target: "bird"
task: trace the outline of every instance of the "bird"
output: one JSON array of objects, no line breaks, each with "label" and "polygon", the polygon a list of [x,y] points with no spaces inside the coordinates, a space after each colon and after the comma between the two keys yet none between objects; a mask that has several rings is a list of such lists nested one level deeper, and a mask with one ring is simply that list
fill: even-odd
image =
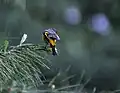
[{"label": "bird", "polygon": [[42,37],[46,45],[45,46],[46,49],[49,44],[50,50],[51,48],[52,54],[53,56],[58,55],[57,49],[56,46],[56,42],[60,40],[60,38],[58,34],[58,31],[54,28],[48,28],[50,29],[45,29],[42,34],[44,35]]}]

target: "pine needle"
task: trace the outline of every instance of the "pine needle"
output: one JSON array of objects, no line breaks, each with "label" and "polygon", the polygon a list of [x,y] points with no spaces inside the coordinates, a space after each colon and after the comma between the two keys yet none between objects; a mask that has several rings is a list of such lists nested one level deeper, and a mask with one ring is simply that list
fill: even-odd
[{"label": "pine needle", "polygon": [[8,46],[9,42],[5,41],[5,42],[4,46],[1,46],[0,51],[0,84],[4,86],[4,85],[6,81],[10,81],[11,79],[11,81],[15,80],[15,81],[24,83],[28,85],[32,85],[36,86],[42,83],[42,81],[40,77],[43,76],[42,71],[41,73],[41,69],[45,68],[49,70],[50,69],[48,65],[47,64],[49,63],[47,59],[44,56],[46,51],[42,45],[38,44],[37,45],[31,44],[23,44],[16,46]]}]

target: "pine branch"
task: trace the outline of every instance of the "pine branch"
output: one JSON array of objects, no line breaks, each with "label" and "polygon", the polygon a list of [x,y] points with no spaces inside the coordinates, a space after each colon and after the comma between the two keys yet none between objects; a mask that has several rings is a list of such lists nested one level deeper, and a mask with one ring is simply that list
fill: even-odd
[{"label": "pine branch", "polygon": [[14,80],[19,82],[24,83],[28,85],[34,85],[36,86],[42,83],[42,81],[40,77],[43,76],[42,71],[41,73],[41,69],[45,68],[50,69],[47,65],[48,64],[48,60],[44,57],[45,53],[48,50],[45,50],[44,46],[43,46],[39,44],[36,45],[32,44],[24,44],[16,46],[8,46],[9,43],[6,40],[4,46],[2,46],[0,50],[1,50],[0,55],[0,82],[2,85],[7,84],[5,83],[11,80]]}]

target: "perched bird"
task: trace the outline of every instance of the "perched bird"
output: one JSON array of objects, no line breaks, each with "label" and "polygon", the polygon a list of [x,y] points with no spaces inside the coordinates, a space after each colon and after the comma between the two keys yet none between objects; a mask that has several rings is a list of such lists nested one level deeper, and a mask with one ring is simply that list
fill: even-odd
[{"label": "perched bird", "polygon": [[54,28],[50,28],[43,31],[45,32],[41,33],[43,34],[43,39],[45,42],[46,43],[45,48],[49,45],[52,50],[52,55],[57,55],[58,53],[57,52],[56,45],[56,41],[59,41],[60,39],[59,35],[58,34],[56,29]]}]

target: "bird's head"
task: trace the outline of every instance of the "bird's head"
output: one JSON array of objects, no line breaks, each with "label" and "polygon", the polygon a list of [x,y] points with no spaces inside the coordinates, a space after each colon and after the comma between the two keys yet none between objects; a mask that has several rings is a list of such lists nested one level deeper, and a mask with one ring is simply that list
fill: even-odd
[{"label": "bird's head", "polygon": [[52,27],[50,31],[49,29],[49,36],[56,39],[57,41],[60,40],[60,37],[59,37],[57,29],[53,28]]}]

